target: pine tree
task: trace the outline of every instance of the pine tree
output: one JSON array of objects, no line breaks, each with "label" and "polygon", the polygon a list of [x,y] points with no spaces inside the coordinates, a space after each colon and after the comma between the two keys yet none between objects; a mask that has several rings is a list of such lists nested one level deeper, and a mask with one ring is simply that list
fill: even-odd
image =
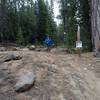
[{"label": "pine tree", "polygon": [[48,28],[47,30],[48,26],[47,28],[48,15],[48,11],[45,3],[44,0],[38,0],[38,39],[41,41],[43,41],[44,38],[48,31],[47,32]]},{"label": "pine tree", "polygon": [[23,34],[21,28],[20,28],[18,33],[16,37],[16,43],[21,44],[19,45],[24,45],[24,39]]},{"label": "pine tree", "polygon": [[[60,0],[61,12],[61,16],[64,27],[64,32],[68,33],[63,37],[67,37],[64,39],[66,40],[66,44],[70,46],[74,46],[75,45],[77,30],[77,26],[78,22],[80,24],[81,28],[81,39],[83,42],[83,48],[89,50],[91,50],[91,29],[90,25],[91,27],[89,12],[90,14],[90,9],[89,5],[88,0]],[[80,20],[81,21],[77,22],[77,17],[81,18],[80,19]]]},{"label": "pine tree", "polygon": [[46,2],[44,0],[40,0],[33,2],[33,0],[8,0],[10,1],[5,0],[1,0],[0,5],[0,27],[3,27],[1,28],[0,29],[0,40],[5,41],[3,40],[14,42],[16,41],[16,37],[18,37],[19,33],[19,29],[21,29],[21,31],[23,34],[23,36],[25,44],[30,43],[28,42],[32,43],[32,41],[33,37],[37,38],[39,41],[43,41],[43,38],[48,34],[54,33],[55,29],[55,25],[56,26],[52,15],[51,14],[51,8],[49,9],[48,10],[49,4],[46,5]]}]

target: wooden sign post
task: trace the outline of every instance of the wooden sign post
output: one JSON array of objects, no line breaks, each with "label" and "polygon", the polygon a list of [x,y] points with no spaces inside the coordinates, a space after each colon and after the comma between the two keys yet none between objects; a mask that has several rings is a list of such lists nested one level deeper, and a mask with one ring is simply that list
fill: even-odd
[{"label": "wooden sign post", "polygon": [[80,41],[80,26],[78,25],[77,37],[77,41]]},{"label": "wooden sign post", "polygon": [[77,37],[76,46],[77,53],[80,58],[81,56],[81,54],[82,42],[80,39],[80,26],[78,25]]}]

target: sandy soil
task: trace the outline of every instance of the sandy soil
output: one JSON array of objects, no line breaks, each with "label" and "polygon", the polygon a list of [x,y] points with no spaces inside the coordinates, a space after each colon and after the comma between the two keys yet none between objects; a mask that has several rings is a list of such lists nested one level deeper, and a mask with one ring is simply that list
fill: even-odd
[{"label": "sandy soil", "polygon": [[[4,52],[0,52],[0,59],[7,54],[10,53],[18,54],[22,56],[22,59],[18,60],[11,61],[7,62],[0,62],[0,100],[100,100],[100,58],[94,58],[92,53],[82,54],[82,56],[80,59],[77,55],[63,54],[58,54],[42,52],[22,51],[12,51],[6,52],[8,51]],[[21,93],[16,93],[14,89],[14,86],[17,80],[18,75],[21,75],[25,69],[30,71],[33,70],[37,77],[37,79],[35,85],[28,91]]]}]

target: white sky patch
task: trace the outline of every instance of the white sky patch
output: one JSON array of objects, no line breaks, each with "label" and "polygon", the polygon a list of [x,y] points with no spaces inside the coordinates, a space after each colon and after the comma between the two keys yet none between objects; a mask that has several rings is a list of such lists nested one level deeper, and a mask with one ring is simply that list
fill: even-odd
[{"label": "white sky patch", "polygon": [[[60,16],[59,8],[59,4],[56,2],[59,0],[55,0],[54,3],[54,20],[57,24],[58,26],[61,22],[61,20],[56,18],[59,14]],[[47,1],[50,3],[50,0]],[[37,0],[33,0],[35,1]]]},{"label": "white sky patch", "polygon": [[56,18],[60,13],[59,10],[59,6],[57,2],[57,0],[55,0],[54,3],[54,16],[55,18],[54,19],[56,22],[58,26],[61,22],[62,21]]}]

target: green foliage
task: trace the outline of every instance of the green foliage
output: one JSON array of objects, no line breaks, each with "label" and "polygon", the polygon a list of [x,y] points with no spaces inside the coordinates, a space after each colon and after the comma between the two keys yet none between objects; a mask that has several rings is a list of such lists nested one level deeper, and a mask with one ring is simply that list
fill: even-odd
[{"label": "green foliage", "polygon": [[[38,0],[34,2],[32,1],[34,0],[25,0],[27,1],[21,0],[13,0],[6,2],[6,0],[0,2],[0,27],[3,27],[1,28],[0,29],[0,33],[3,33],[1,34],[0,35],[0,40],[5,41],[5,40],[7,41],[16,42],[16,37],[17,39],[17,43],[23,44],[23,41],[25,45],[32,43],[34,43],[33,38],[33,37],[35,38],[35,42],[42,43],[43,40],[45,36],[50,34],[50,36],[55,37],[54,33],[56,33],[56,23],[54,22],[53,13],[53,7],[52,7],[48,4],[50,3],[46,4],[45,0]],[[21,29],[21,32],[18,30]],[[53,1],[52,2],[53,4]]]},{"label": "green foliage", "polygon": [[[66,32],[66,35],[64,35],[64,44],[66,44],[68,48],[72,48],[75,47],[75,42],[77,39],[77,23],[76,18],[77,16],[81,18],[80,23],[79,21],[81,28],[81,39],[83,43],[83,50],[86,51],[90,51],[91,49],[91,33],[90,35],[91,31],[90,26],[91,26],[90,21],[90,15],[89,17],[90,10],[88,0],[77,0],[77,3],[76,0],[60,0],[60,5],[61,9],[60,9],[62,21],[63,26],[63,30],[62,32],[62,28],[59,29],[59,32],[61,32],[61,35],[59,36],[63,36],[63,32],[65,32]],[[79,13],[78,14],[75,12],[79,11]]]},{"label": "green foliage", "polygon": [[68,48],[67,53],[73,54],[77,53],[76,52],[75,48]]},{"label": "green foliage", "polygon": [[[88,0],[59,0],[60,2],[60,15],[57,17],[59,18],[63,21],[62,22],[57,28],[57,26],[54,20],[54,16],[53,7],[54,3],[53,0],[51,0],[51,5],[49,4],[50,2],[47,2],[50,0],[38,0],[34,2],[32,1],[34,0],[1,0],[0,5],[0,40],[2,41],[6,41],[17,42],[18,44],[25,45],[33,43],[36,44],[42,44],[43,40],[44,40],[45,36],[49,35],[55,42],[58,45],[66,46],[69,50],[69,52],[73,52],[73,48],[75,47],[76,36],[77,32],[77,23],[76,18],[78,15],[81,19],[79,23],[80,23],[81,29],[81,39],[83,43],[83,49],[86,51],[91,50],[91,32],[90,25],[91,27],[89,12],[90,14],[90,9],[89,5]],[[79,10],[79,14],[76,15],[77,10]],[[66,34],[63,33],[66,32]]]},{"label": "green foliage", "polygon": [[23,34],[21,28],[20,28],[16,38],[16,43],[21,44],[19,45],[24,45],[24,39]]},{"label": "green foliage", "polygon": [[75,47],[76,39],[76,33],[72,32],[73,33],[68,33],[66,37],[65,35],[65,44],[66,44],[68,48]]},{"label": "green foliage", "polygon": [[90,8],[88,0],[80,0],[80,6],[81,4],[80,9],[80,13],[82,17],[81,22],[81,37],[83,38],[81,38],[83,42],[84,48],[84,50],[89,51],[93,50],[92,49],[92,45],[91,41],[92,43],[91,38],[91,26],[90,28],[91,24],[90,12]]},{"label": "green foliage", "polygon": [[47,32],[47,24],[48,18],[47,20],[48,16],[48,13],[46,5],[44,1],[45,0],[38,0],[38,8],[39,12],[38,17],[38,26],[39,28],[38,33],[43,35],[44,34],[48,33]]}]

